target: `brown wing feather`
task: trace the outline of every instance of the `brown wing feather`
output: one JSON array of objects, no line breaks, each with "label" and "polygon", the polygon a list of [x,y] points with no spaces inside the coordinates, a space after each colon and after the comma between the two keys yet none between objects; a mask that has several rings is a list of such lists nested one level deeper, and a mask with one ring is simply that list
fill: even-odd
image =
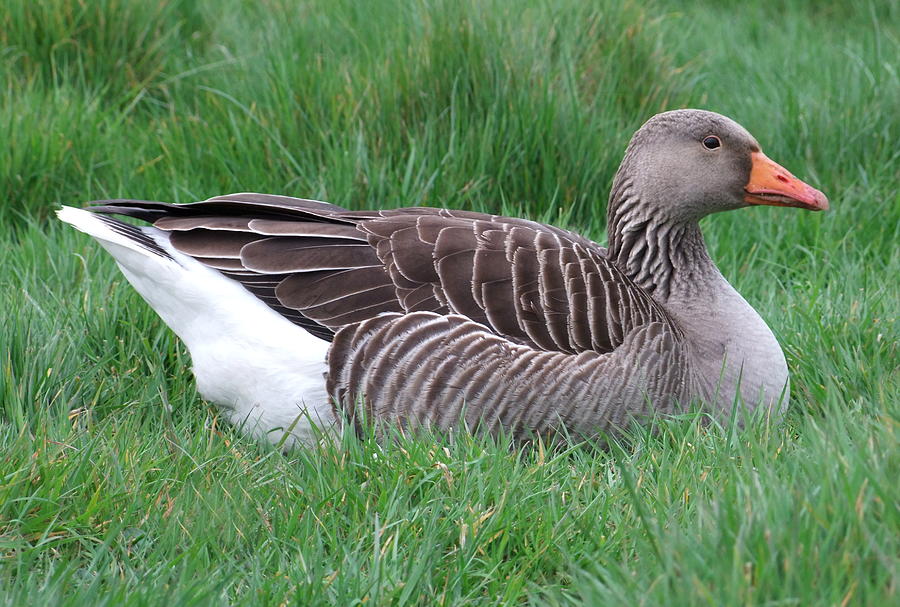
[{"label": "brown wing feather", "polygon": [[571,232],[530,221],[471,212],[426,208],[353,212],[322,202],[259,194],[233,194],[184,205],[137,201],[106,201],[94,211],[124,214],[153,221],[158,228],[170,232],[173,247],[240,282],[279,313],[326,340],[344,326],[361,322],[385,313],[432,312],[439,315],[458,313],[511,341],[544,350],[574,353],[586,351],[613,352],[633,328],[655,322],[672,326],[666,314],[607,259],[603,248]]}]

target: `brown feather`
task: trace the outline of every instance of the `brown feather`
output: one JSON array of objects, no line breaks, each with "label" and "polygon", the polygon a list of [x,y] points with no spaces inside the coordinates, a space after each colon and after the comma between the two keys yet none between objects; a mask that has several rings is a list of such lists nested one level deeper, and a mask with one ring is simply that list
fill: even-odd
[{"label": "brown feather", "polygon": [[145,212],[137,201],[113,201],[130,212],[156,214],[156,226],[170,232],[173,247],[234,278],[274,308],[289,310],[292,321],[315,330],[317,335],[331,335],[331,331],[388,312],[460,313],[513,343],[555,352],[613,352],[634,328],[666,317],[656,305],[605,259],[605,250],[581,237],[561,229],[521,219],[442,209],[420,208],[358,212],[315,201],[256,194],[232,194],[189,205],[148,204]]},{"label": "brown feather", "polygon": [[252,233],[240,231],[223,231],[199,229],[194,229],[187,231],[177,231],[172,233],[170,242],[176,249],[185,254],[197,257],[212,258],[240,258],[242,247],[259,239],[261,237]]},{"label": "brown feather", "polygon": [[345,243],[323,244],[321,240],[310,238],[268,237],[248,245],[241,250],[241,259],[247,268],[262,273],[306,272],[321,270],[340,269],[374,265],[379,261],[369,245],[350,241]]}]

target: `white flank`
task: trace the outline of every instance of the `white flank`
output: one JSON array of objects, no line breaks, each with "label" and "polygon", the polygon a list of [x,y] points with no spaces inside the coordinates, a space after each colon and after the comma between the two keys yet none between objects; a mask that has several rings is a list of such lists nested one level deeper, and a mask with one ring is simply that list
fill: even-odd
[{"label": "white flank", "polygon": [[173,249],[166,232],[150,227],[140,228],[174,259],[168,259],[110,228],[104,220],[91,212],[64,206],[57,214],[60,219],[95,238],[111,254],[130,283],[186,345],[190,353],[199,392],[206,399],[220,406],[229,420],[251,435],[290,447],[296,441],[311,443],[319,436],[312,426],[324,431],[334,425],[334,418],[325,388],[326,356],[329,343],[316,337],[282,317],[236,282]]}]

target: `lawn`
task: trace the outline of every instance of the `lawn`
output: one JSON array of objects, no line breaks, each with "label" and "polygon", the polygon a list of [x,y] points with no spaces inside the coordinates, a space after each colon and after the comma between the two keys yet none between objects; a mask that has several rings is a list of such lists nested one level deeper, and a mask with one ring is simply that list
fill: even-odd
[{"label": "lawn", "polygon": [[[898,603],[900,539],[900,382],[897,321],[900,310],[900,7],[891,1],[676,2],[441,0],[394,1],[186,0],[8,0],[0,10],[0,574],[0,605],[355,605],[885,605]],[[235,191],[260,191],[323,199],[353,208],[435,205],[517,214],[562,225],[605,241],[605,203],[611,180],[631,133],[654,112],[681,107],[705,107],[733,117],[754,133],[768,155],[830,196],[832,210],[822,215],[766,206],[705,219],[707,243],[724,274],[769,323],[785,350],[792,376],[791,406],[783,424],[709,427],[690,415],[634,431],[609,445],[523,445],[473,436],[402,438],[385,444],[349,436],[334,444],[282,453],[243,438],[196,394],[185,349],[131,289],[98,244],[51,217],[57,205],[118,196],[184,202]]]}]

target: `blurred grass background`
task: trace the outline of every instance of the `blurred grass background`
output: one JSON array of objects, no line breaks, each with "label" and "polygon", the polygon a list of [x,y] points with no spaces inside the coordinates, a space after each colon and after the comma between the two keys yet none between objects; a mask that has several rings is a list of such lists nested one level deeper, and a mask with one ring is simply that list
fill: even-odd
[{"label": "blurred grass background", "polygon": [[[898,538],[898,312],[900,296],[900,120],[900,9],[896,2],[679,2],[436,0],[399,1],[177,0],[8,0],[0,9],[0,444],[0,602],[7,604],[355,604],[889,604],[896,601]],[[233,191],[262,191],[322,199],[355,208],[427,204],[517,214],[565,225],[603,241],[607,191],[629,137],[649,115],[677,107],[702,107],[730,115],[754,133],[768,155],[829,195],[833,211],[814,215],[783,209],[752,209],[706,219],[707,242],[724,273],[769,322],[785,349],[792,372],[792,407],[784,426],[729,431],[678,421],[607,452],[582,445],[559,452],[466,437],[443,446],[412,438],[380,451],[366,440],[281,455],[238,438],[194,392],[187,353],[127,285],[96,244],[50,218],[56,205],[117,196],[185,202]]]}]

